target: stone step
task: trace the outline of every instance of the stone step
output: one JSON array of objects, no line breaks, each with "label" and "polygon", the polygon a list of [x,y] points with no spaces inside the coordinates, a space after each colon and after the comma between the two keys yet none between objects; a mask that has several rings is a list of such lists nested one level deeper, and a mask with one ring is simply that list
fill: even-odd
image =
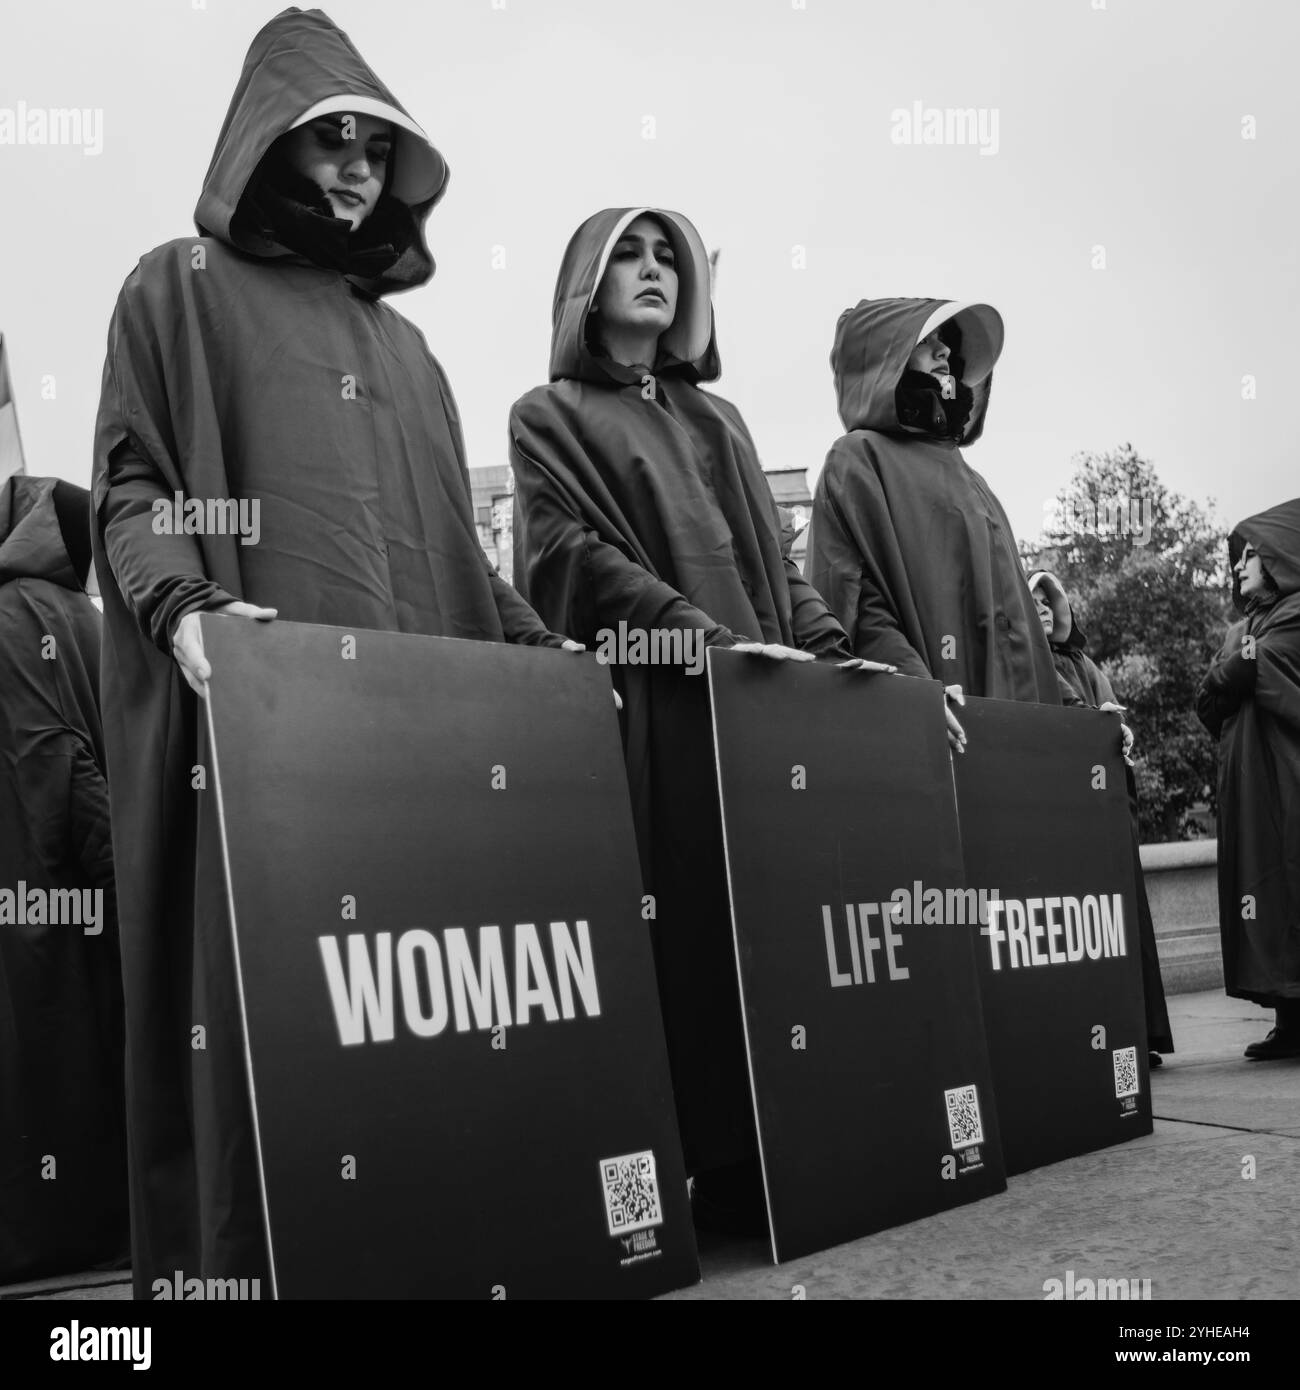
[{"label": "stone step", "polygon": [[1208,924],[1200,927],[1182,929],[1168,925],[1163,928],[1157,927],[1156,938],[1162,978],[1166,994],[1179,994],[1222,988],[1223,982],[1220,936],[1217,924]]},{"label": "stone step", "polygon": [[1167,996],[1222,988],[1223,980],[1217,894],[1217,845],[1213,839],[1143,846],[1140,854],[1152,913],[1163,982]]}]

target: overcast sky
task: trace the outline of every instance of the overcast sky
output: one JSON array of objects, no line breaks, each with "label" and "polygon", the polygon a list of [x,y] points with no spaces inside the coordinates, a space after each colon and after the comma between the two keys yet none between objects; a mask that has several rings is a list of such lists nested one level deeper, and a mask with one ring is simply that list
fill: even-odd
[{"label": "overcast sky", "polygon": [[[767,466],[819,468],[839,428],[827,357],[838,312],[858,298],[909,294],[987,300],[1002,312],[1008,329],[984,437],[967,455],[1000,495],[1021,538],[1036,535],[1045,501],[1068,478],[1072,453],[1131,441],[1176,491],[1215,500],[1226,523],[1300,492],[1292,405],[1297,296],[1300,5],[1283,0],[1021,0],[663,0],[631,6],[601,0],[351,0],[326,7],[448,158],[450,190],[428,225],[439,274],[429,286],[389,301],[421,327],[449,373],[464,416],[471,465],[504,464],[506,415],[512,400],[546,377],[553,282],[567,237],[601,206],[652,204],[684,211],[721,255],[715,302],[724,375],[714,389],[739,404]],[[87,482],[106,331],[120,283],[146,249],[192,231],[193,205],[249,41],[280,6],[249,0],[75,0],[22,4],[4,5],[0,107],[103,109],[103,152],[0,144],[0,309],[29,471]],[[922,107],[983,109],[985,146],[896,144],[894,111]],[[1241,399],[1245,375],[1256,377],[1257,400]]]}]

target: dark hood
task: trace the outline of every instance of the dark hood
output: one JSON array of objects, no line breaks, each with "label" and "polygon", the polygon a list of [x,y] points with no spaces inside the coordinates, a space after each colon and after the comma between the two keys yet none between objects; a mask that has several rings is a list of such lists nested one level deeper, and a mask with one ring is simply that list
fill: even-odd
[{"label": "dark hood", "polygon": [[[374,295],[412,288],[427,281],[435,270],[425,239],[424,220],[445,191],[449,174],[445,161],[394,96],[365,63],[349,39],[322,11],[289,8],[276,16],[253,39],[222,127],[194,215],[200,233],[218,238],[248,254],[270,258],[287,254],[286,248],[260,230],[257,221],[235,216],[265,156],[276,140],[310,116],[346,111],[379,116],[395,124],[395,141],[388,187],[372,217],[378,217],[386,199],[401,207],[413,225],[409,243],[394,262],[372,277],[354,277],[359,285]],[[391,217],[396,208],[383,209]]]},{"label": "dark hood", "polygon": [[569,378],[600,382],[625,379],[626,369],[592,352],[587,340],[587,324],[591,305],[614,245],[627,226],[643,213],[654,216],[664,224],[675,253],[679,280],[678,307],[673,324],[661,337],[656,371],[679,374],[693,381],[711,381],[721,374],[713,325],[708,257],[698,232],[682,214],[655,208],[615,208],[604,210],[587,219],[572,236],[564,255],[553,300],[553,332],[549,374],[552,381]]},{"label": "dark hood", "polygon": [[1003,339],[1002,319],[991,306],[921,298],[897,298],[862,301],[839,316],[831,355],[840,415],[846,430],[869,430],[898,434],[918,433],[899,421],[897,391],[911,353],[919,341],[940,324],[951,323],[960,331],[960,346],[953,357],[961,357],[959,379],[971,394],[971,409],[959,442],[967,445],[980,437],[987,409],[992,370],[1001,351]]},{"label": "dark hood", "polygon": [[90,493],[62,480],[15,475],[0,483],[0,585],[16,579],[39,578],[78,592],[83,590],[90,561]]},{"label": "dark hood", "polygon": [[[1284,597],[1300,592],[1300,497],[1280,504],[1242,521],[1232,532],[1229,538],[1230,564],[1235,567],[1248,541],[1260,555],[1264,568]],[[1248,606],[1240,594],[1239,579],[1234,570],[1232,577],[1232,600],[1238,611],[1246,613]]]},{"label": "dark hood", "polygon": [[1031,595],[1041,585],[1045,590],[1053,613],[1054,625],[1048,640],[1053,647],[1065,650],[1085,650],[1088,639],[1076,620],[1067,593],[1056,575],[1047,571],[1039,571],[1030,575],[1028,585]]}]

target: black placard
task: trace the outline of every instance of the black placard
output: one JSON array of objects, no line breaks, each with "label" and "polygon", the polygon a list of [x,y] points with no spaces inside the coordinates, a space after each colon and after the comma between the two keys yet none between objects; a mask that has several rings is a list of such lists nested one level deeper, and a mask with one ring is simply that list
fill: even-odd
[{"label": "black placard", "polygon": [[709,670],[733,921],[774,1259],[781,1261],[1005,1190],[998,1124],[981,1016],[974,949],[978,903],[963,895],[962,860],[939,684],[891,676],[844,672],[824,664],[786,665],[743,654],[710,651]]},{"label": "black placard", "polygon": [[1116,716],[1093,711],[970,698],[960,716],[968,735],[968,751],[954,762],[967,883],[999,892],[1005,905],[980,938],[978,953],[983,1004],[1008,1173],[1012,1174],[1149,1133],[1152,1126],[1129,814]]},{"label": "black placard", "polygon": [[[643,1297],[697,1280],[697,1264],[609,677],[587,656],[483,643],[205,616],[202,635],[214,672],[208,706],[276,1288],[280,1297]],[[369,975],[376,1005],[366,1010],[357,983]],[[391,959],[391,1007],[382,979]]]}]

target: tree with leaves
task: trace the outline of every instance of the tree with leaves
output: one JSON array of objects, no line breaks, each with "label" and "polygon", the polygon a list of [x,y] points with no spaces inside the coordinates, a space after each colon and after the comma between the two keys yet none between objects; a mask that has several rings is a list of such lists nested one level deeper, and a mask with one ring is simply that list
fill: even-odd
[{"label": "tree with leaves", "polygon": [[1193,708],[1198,682],[1218,649],[1230,612],[1224,542],[1211,503],[1203,507],[1163,486],[1152,464],[1127,443],[1113,452],[1076,454],[1074,475],[1063,490],[1045,504],[1045,523],[1038,541],[1021,549],[1030,568],[1054,571],[1069,593],[1091,655],[1109,678],[1137,738],[1134,754],[1143,841],[1185,839],[1198,832],[1188,816],[1196,802],[1214,803],[1215,749],[1198,722]]}]

